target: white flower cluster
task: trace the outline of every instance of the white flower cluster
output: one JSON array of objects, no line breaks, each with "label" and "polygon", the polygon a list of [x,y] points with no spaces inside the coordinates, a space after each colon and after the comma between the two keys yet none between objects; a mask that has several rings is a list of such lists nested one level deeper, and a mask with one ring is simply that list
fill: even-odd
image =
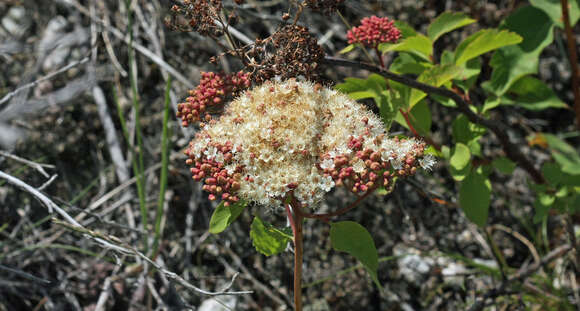
[{"label": "white flower cluster", "polygon": [[[325,87],[291,79],[283,82],[267,82],[241,95],[229,104],[221,118],[206,125],[191,144],[188,153],[195,161],[208,160],[223,164],[229,175],[235,171],[241,187],[235,191],[240,198],[263,205],[277,207],[289,192],[305,206],[313,206],[322,199],[323,195],[334,187],[336,178],[325,172],[333,169],[338,156],[355,156],[357,150],[381,150],[382,161],[389,161],[395,169],[402,167],[408,155],[421,156],[413,153],[418,142],[413,139],[400,141],[387,139],[382,122],[368,110],[345,95]],[[352,163],[353,170],[364,174],[369,163],[359,159]],[[217,146],[227,145],[233,145],[227,162]],[[421,163],[429,167],[435,162],[424,157]]]}]

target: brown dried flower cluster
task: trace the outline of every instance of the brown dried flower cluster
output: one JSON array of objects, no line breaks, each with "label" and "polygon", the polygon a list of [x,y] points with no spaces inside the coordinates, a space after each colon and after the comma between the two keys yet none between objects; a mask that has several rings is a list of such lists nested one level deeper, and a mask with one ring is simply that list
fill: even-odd
[{"label": "brown dried flower cluster", "polygon": [[344,2],[344,0],[306,0],[306,3],[309,8],[316,11],[319,11],[326,15],[330,15],[331,14],[337,10],[338,6]]},{"label": "brown dried flower cluster", "polygon": [[[317,40],[309,33],[306,27],[294,25],[286,25],[277,31],[269,38],[265,40],[256,40],[255,46],[248,52],[248,56],[254,59],[259,59],[258,63],[250,64],[251,79],[258,84],[271,79],[276,76],[282,79],[287,79],[301,76],[311,81],[321,81],[321,72],[319,67],[319,63],[324,57],[324,50],[317,44]],[[273,51],[268,50],[273,47]]]},{"label": "brown dried flower cluster", "polygon": [[[167,23],[173,30],[184,31],[190,31],[192,30],[204,36],[217,37],[223,35],[222,27],[215,24],[216,20],[219,20],[219,14],[222,8],[222,0],[183,0],[183,4],[176,4],[172,6],[171,11],[173,14],[173,21]],[[181,23],[177,21],[178,15],[183,16],[188,21],[185,23]]]}]

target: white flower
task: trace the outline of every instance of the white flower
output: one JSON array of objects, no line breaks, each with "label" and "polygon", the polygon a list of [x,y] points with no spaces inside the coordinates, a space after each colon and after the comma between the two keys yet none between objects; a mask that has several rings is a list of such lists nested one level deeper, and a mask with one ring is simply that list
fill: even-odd
[{"label": "white flower", "polygon": [[323,169],[333,169],[335,167],[334,162],[332,159],[326,159],[321,162],[320,167]]},{"label": "white flower", "polygon": [[333,180],[330,176],[325,176],[324,178],[323,176],[321,183],[320,181],[319,186],[323,191],[328,192],[335,186],[335,184]]},{"label": "white flower", "polygon": [[423,157],[424,158],[419,159],[419,163],[422,168],[426,170],[431,170],[434,165],[436,164],[436,160],[434,156],[430,154],[428,154]]},{"label": "white flower", "polygon": [[357,173],[362,173],[366,167],[363,161],[359,160],[353,165],[354,172],[355,171]]}]

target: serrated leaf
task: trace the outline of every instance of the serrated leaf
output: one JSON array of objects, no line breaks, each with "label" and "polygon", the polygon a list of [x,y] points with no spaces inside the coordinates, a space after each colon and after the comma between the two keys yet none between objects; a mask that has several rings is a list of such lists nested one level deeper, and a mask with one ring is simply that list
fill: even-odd
[{"label": "serrated leaf", "polygon": [[348,221],[331,223],[330,235],[332,247],[336,250],[346,252],[353,256],[361,262],[370,275],[372,279],[379,288],[381,288],[377,275],[378,263],[378,254],[373,240],[369,232],[362,226],[356,222]]},{"label": "serrated leaf", "polygon": [[434,42],[442,35],[457,29],[475,22],[476,20],[469,18],[466,14],[457,12],[444,12],[437,17],[429,26],[427,32],[429,38]]},{"label": "serrated leaf", "polygon": [[[563,21],[562,13],[561,0],[530,0],[531,5],[540,9],[544,11],[559,28],[564,28]],[[580,18],[580,6],[577,0],[568,0],[569,7],[569,11],[571,27],[575,27],[574,26]]]},{"label": "serrated leaf", "polygon": [[217,207],[214,211],[210,219],[209,226],[209,232],[213,234],[217,234],[223,232],[230,224],[234,222],[248,204],[244,201],[239,201],[227,207],[223,205],[225,204],[223,200]]},{"label": "serrated leaf", "polygon": [[494,159],[492,163],[493,167],[503,174],[511,174],[517,165],[512,161],[506,157],[500,157],[495,159]]},{"label": "serrated leaf", "polygon": [[[455,78],[461,74],[462,68],[452,64],[450,65],[438,65],[433,67],[426,70],[419,76],[417,80],[424,83],[434,86],[439,87]],[[411,92],[409,105],[412,107],[420,101],[427,96],[427,94],[414,88]]]},{"label": "serrated leaf", "polygon": [[531,76],[524,76],[513,84],[505,95],[501,98],[501,103],[505,105],[515,105],[530,110],[537,111],[549,108],[570,108],[564,102],[559,99],[552,89],[543,82]]},{"label": "serrated leaf", "polygon": [[491,199],[491,183],[487,178],[473,170],[463,181],[461,184],[459,194],[459,203],[467,217],[469,219],[476,224],[481,227],[485,226],[488,217],[489,207]]},{"label": "serrated leaf", "polygon": [[417,35],[410,37],[404,39],[398,43],[382,47],[381,53],[385,53],[393,51],[412,53],[431,63],[431,58],[433,48],[432,45],[432,41],[427,37],[421,34],[417,34]]},{"label": "serrated leaf", "polygon": [[460,43],[455,52],[455,64],[459,65],[463,64],[472,59],[486,53],[497,49],[506,46],[517,44],[522,41],[522,37],[515,33],[510,31],[493,29],[483,29],[467,38],[461,43]]},{"label": "serrated leaf", "polygon": [[[496,51],[492,57],[490,64],[493,69],[491,79],[482,85],[487,91],[492,93],[499,97],[505,93],[511,86],[515,82],[525,75],[530,74],[534,74],[538,72],[539,57],[543,49],[553,42],[553,30],[554,24],[544,12],[537,8],[530,6],[526,6],[517,10],[505,19],[504,23],[500,27],[517,33],[524,39],[520,44],[504,47]],[[533,27],[530,27],[530,21],[533,21]]]},{"label": "serrated leaf", "polygon": [[251,226],[250,236],[253,244],[256,250],[264,255],[269,256],[277,254],[285,250],[287,244],[292,238],[285,229],[281,230],[274,227],[270,224],[262,220],[259,216],[255,216]]}]

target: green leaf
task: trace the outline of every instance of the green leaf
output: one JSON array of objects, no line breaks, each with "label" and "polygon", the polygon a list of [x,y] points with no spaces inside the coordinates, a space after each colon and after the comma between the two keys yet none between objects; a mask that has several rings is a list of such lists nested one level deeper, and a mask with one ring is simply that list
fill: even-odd
[{"label": "green leaf", "polygon": [[[508,17],[501,26],[501,28],[518,33],[524,39],[519,45],[506,46],[496,51],[492,57],[490,64],[493,69],[491,79],[482,85],[487,91],[492,93],[499,97],[505,93],[511,86],[515,82],[525,75],[538,73],[538,68],[539,56],[544,48],[552,43],[553,39],[553,30],[554,24],[546,14],[541,10],[531,6],[526,6],[517,10]],[[533,27],[530,26],[530,21],[533,21]]]},{"label": "green leaf", "polygon": [[477,173],[476,171],[472,171],[463,181],[461,184],[459,194],[459,203],[468,218],[482,228],[486,224],[489,210],[489,206],[491,199],[491,184],[489,180],[482,175]]},{"label": "green leaf", "polygon": [[452,124],[452,134],[454,138],[455,142],[467,144],[474,140],[478,140],[486,132],[486,128],[479,125],[473,123],[469,121],[465,115],[461,114],[456,119]]},{"label": "green leaf", "polygon": [[[455,78],[461,74],[463,68],[453,65],[438,65],[424,71],[418,78],[418,81],[434,86],[439,87]],[[428,95],[420,90],[414,89],[411,92],[409,105],[412,107]]]},{"label": "green leaf", "polygon": [[331,223],[330,235],[332,247],[336,250],[346,252],[353,256],[361,262],[370,275],[372,279],[379,288],[381,288],[377,275],[378,263],[378,254],[373,240],[369,232],[362,226],[356,222],[348,221]]},{"label": "green leaf", "polygon": [[259,215],[255,217],[251,225],[250,237],[254,246],[257,251],[267,256],[275,255],[285,250],[287,244],[292,238],[287,229],[281,230],[274,227],[270,224],[260,219]]},{"label": "green leaf", "polygon": [[412,37],[417,35],[417,32],[407,23],[403,21],[398,20],[394,22],[394,26],[401,32],[402,38],[407,38]]},{"label": "green leaf", "polygon": [[540,223],[547,216],[550,209],[554,203],[556,198],[551,194],[542,192],[537,194],[537,197],[534,203],[535,210],[535,214],[533,218],[533,223]]},{"label": "green leaf", "polygon": [[223,205],[225,201],[222,201],[214,211],[211,217],[209,225],[209,232],[213,234],[217,234],[223,232],[230,224],[234,222],[248,204],[244,201],[239,201],[227,207]]},{"label": "green leaf", "polygon": [[495,29],[483,29],[467,38],[461,43],[460,43],[455,52],[455,64],[460,65],[465,63],[469,60],[496,49],[506,46],[520,43],[522,41],[522,37],[515,33],[504,30],[502,31]]},{"label": "green leaf", "polygon": [[475,22],[476,20],[470,18],[463,13],[455,12],[444,12],[437,17],[429,26],[427,32],[429,38],[434,42],[442,35],[457,29]]},{"label": "green leaf", "polygon": [[[420,134],[425,136],[429,136],[430,131],[432,122],[431,117],[431,112],[428,105],[424,100],[418,104],[414,106],[408,114],[411,123],[415,130]],[[402,114],[398,112],[395,117],[395,121],[403,126],[408,129],[410,129],[405,119]]]},{"label": "green leaf", "polygon": [[556,162],[560,165],[563,172],[573,175],[577,175],[580,174],[580,156],[574,147],[573,147],[564,141],[555,136],[551,134],[543,133],[543,135],[550,148],[552,155]]},{"label": "green leaf", "polygon": [[573,175],[562,172],[561,167],[557,164],[553,162],[545,162],[542,167],[541,171],[544,176],[549,183],[553,186],[566,185],[576,187],[580,187],[580,175]]},{"label": "green leaf", "polygon": [[501,99],[497,97],[491,96],[485,100],[482,110],[482,113],[484,113],[499,106],[501,103]]},{"label": "green leaf", "polygon": [[416,55],[429,62],[431,62],[430,58],[432,54],[433,47],[432,46],[432,41],[427,37],[421,34],[416,35],[411,37],[405,38],[399,43],[386,46],[381,46],[382,50],[380,50],[383,54],[391,51],[406,52],[412,53]]},{"label": "green leaf", "polygon": [[494,159],[492,163],[493,167],[503,174],[511,174],[517,165],[512,161],[510,160],[506,157],[500,157],[495,159]]},{"label": "green leaf", "polygon": [[356,47],[357,47],[357,44],[355,43],[353,44],[351,44],[347,46],[338,52],[340,54],[345,54],[351,51]]},{"label": "green leaf", "polygon": [[537,111],[549,108],[570,108],[564,102],[559,99],[552,89],[543,82],[531,76],[524,76],[513,84],[508,91],[508,93],[501,98],[501,103],[505,105],[514,105],[531,110]]},{"label": "green leaf", "polygon": [[469,147],[461,143],[457,143],[455,147],[452,152],[450,159],[450,171],[452,175],[455,180],[460,181],[466,177],[469,172],[470,166],[471,153]]},{"label": "green leaf", "polygon": [[398,55],[394,60],[389,69],[393,72],[400,74],[408,74],[419,75],[427,69],[433,66],[433,65],[425,61],[419,57],[412,54],[403,52]]},{"label": "green leaf", "polygon": [[[544,11],[559,28],[564,28],[562,15],[561,0],[530,0],[531,5],[540,9]],[[580,18],[580,13],[579,4],[577,0],[568,1],[569,5],[569,9],[570,21],[572,28]]]}]

